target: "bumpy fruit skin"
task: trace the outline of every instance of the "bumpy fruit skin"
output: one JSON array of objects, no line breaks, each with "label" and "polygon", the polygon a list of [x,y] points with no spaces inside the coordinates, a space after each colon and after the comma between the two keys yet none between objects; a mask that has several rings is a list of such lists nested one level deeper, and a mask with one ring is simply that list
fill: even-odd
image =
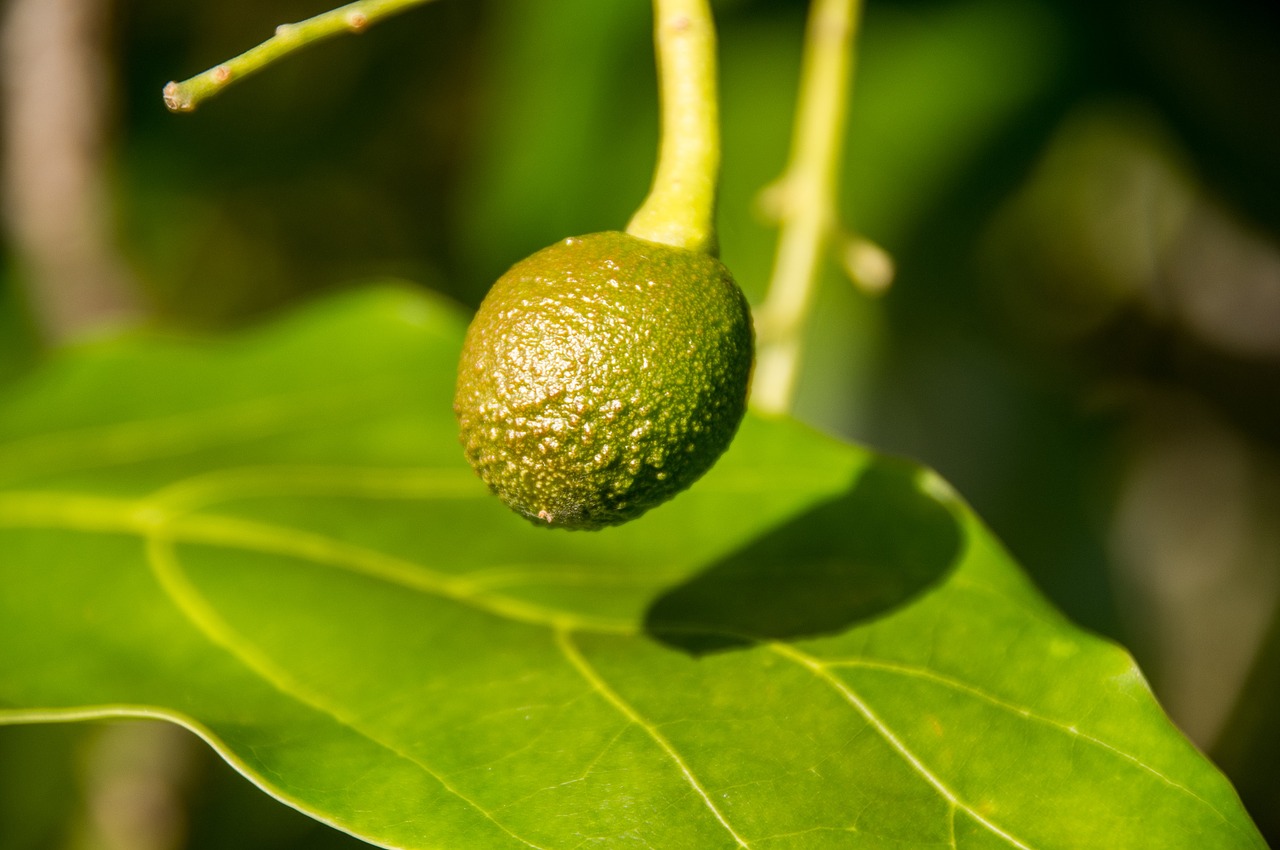
[{"label": "bumpy fruit skin", "polygon": [[715,257],[614,232],[565,239],[514,265],[491,289],[469,327],[461,358],[454,406],[468,460],[491,489],[514,510],[538,524],[573,529],[597,529],[631,520],[681,491],[707,471],[728,446],[744,414],[753,356],[753,335],[747,302],[726,268]]}]

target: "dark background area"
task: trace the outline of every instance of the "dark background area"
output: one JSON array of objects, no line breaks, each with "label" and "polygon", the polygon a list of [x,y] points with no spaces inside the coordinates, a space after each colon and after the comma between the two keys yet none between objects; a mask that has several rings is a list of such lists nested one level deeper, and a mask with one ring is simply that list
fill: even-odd
[{"label": "dark background area", "polygon": [[[870,0],[860,50],[842,195],[847,224],[887,248],[898,266],[893,288],[878,298],[862,293],[830,262],[812,319],[795,414],[827,431],[932,465],[972,503],[1049,597],[1074,620],[1131,648],[1171,716],[1229,775],[1271,844],[1280,844],[1280,319],[1280,5],[1229,0]],[[649,9],[646,0],[442,0],[296,55],[184,116],[164,111],[160,88],[260,42],[276,25],[326,10],[315,2],[97,2],[77,44],[94,69],[93,113],[56,85],[32,112],[17,109],[39,79],[12,36],[23,0],[5,2],[5,226],[0,248],[0,393],[62,345],[133,322],[191,335],[221,334],[340,288],[392,278],[440,291],[473,308],[494,278],[522,256],[568,235],[623,227],[651,178],[657,126]],[[150,829],[159,847],[317,848],[363,846],[264,797],[184,733],[122,725],[0,728],[0,846],[11,849],[136,847]],[[768,282],[776,231],[756,212],[756,195],[781,172],[789,144],[806,3],[728,0],[719,3],[725,148],[721,219],[722,256],[757,305]],[[60,148],[25,145],[23,132],[68,119],[81,184],[58,179]],[[97,308],[75,287],[100,276],[117,293]],[[31,198],[45,199],[55,224],[39,232]]]}]

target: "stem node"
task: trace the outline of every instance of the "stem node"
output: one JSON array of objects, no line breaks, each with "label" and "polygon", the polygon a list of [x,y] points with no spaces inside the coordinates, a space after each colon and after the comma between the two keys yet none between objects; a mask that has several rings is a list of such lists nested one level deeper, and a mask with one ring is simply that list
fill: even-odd
[{"label": "stem node", "polygon": [[[821,266],[841,232],[838,223],[836,192],[853,63],[854,44],[861,10],[861,0],[813,0],[807,25],[800,92],[790,158],[781,178],[761,194],[762,209],[775,215],[780,225],[775,265],[765,301],[757,313],[761,344],[752,395],[754,405],[764,412],[783,413],[791,408],[799,366],[804,328]],[[857,272],[867,289],[886,287],[893,267],[885,254],[878,256],[849,239],[845,245],[844,266]]]}]

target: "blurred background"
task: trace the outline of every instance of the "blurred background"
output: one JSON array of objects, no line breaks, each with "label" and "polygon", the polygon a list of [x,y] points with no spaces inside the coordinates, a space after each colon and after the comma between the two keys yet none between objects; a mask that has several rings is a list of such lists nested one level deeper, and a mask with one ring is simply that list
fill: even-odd
[{"label": "blurred background", "polygon": [[[891,251],[899,273],[890,291],[874,298],[853,287],[832,259],[812,319],[795,412],[821,429],[933,465],[976,507],[1048,596],[1074,620],[1131,648],[1173,719],[1227,772],[1271,844],[1280,846],[1280,270],[1280,4],[1237,0],[869,0],[861,46],[842,196],[846,223]],[[0,4],[0,175],[0,395],[58,348],[143,323],[190,336],[223,333],[339,288],[391,277],[443,292],[470,309],[513,261],[566,235],[623,227],[649,185],[657,133],[648,0],[444,0],[297,55],[184,116],[167,114],[159,96],[164,82],[201,71],[269,36],[275,25],[326,10],[317,0],[227,0],[204,4],[151,0],[3,0]],[[180,848],[349,848],[365,846],[268,800],[182,731],[137,724],[0,727],[0,846],[10,850],[176,850]],[[719,1],[725,129],[722,254],[755,304],[769,279],[775,232],[758,212],[757,195],[783,168],[791,129],[806,4],[797,0]]]}]

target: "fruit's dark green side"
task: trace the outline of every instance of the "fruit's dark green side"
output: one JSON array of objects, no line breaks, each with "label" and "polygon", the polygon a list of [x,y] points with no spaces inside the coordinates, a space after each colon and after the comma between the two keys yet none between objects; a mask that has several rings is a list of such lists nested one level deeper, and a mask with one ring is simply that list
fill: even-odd
[{"label": "fruit's dark green side", "polygon": [[461,358],[455,405],[468,460],[491,489],[510,507],[536,523],[573,529],[594,529],[625,522],[677,494],[708,470],[729,444],[744,414],[753,355],[753,338],[749,310],[742,293],[723,264],[708,255],[650,242],[615,231],[567,239],[516,263],[492,288],[469,327]]}]

